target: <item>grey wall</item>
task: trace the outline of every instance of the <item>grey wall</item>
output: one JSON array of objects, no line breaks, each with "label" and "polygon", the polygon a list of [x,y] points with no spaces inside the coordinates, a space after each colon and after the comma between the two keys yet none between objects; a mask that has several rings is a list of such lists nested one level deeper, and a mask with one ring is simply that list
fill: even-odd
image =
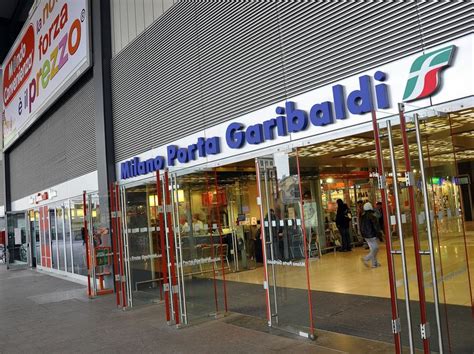
[{"label": "grey wall", "polygon": [[157,19],[171,7],[178,0],[111,0],[110,2],[112,25],[112,53],[115,54],[119,52],[138,36]]},{"label": "grey wall", "polygon": [[308,91],[381,64],[421,51],[427,47],[474,31],[473,4],[469,2],[438,3],[394,2],[329,2],[325,3],[263,2],[178,2],[133,41],[112,60],[112,86],[116,161],[122,160],[204,128],[239,116],[288,97]]},{"label": "grey wall", "polygon": [[16,200],[55,185],[96,170],[95,120],[94,115],[94,90],[90,72],[83,77],[63,96],[57,102],[41,119],[10,152],[10,161],[11,199]]}]

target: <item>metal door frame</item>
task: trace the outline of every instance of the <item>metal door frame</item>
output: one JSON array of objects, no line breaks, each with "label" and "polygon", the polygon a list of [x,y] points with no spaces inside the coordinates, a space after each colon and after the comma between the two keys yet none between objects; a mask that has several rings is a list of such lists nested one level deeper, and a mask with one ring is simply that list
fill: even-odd
[{"label": "metal door frame", "polygon": [[[274,302],[276,306],[274,314],[271,304],[268,266],[267,243],[267,237],[265,227],[265,213],[262,198],[263,193],[262,188],[262,181],[265,187],[265,190],[267,210],[266,211],[269,215],[268,198],[268,167],[273,168],[273,158],[272,160],[261,158],[256,158],[255,161],[256,165],[257,183],[258,194],[257,203],[259,205],[261,217],[261,233],[262,251],[264,270],[264,282],[263,286],[265,290],[266,296],[267,318],[267,322],[269,326],[273,326],[274,321],[273,320],[275,317],[275,324],[278,324],[278,312],[276,286],[273,289]],[[269,227],[269,240],[268,244],[270,247],[270,254],[272,262],[271,267],[273,285],[276,284],[275,266],[274,264],[273,240],[271,232],[271,227]],[[263,174],[263,182],[261,179]]]},{"label": "metal door frame", "polygon": [[178,239],[173,226],[174,212],[174,207],[172,203],[171,190],[172,184],[171,184],[168,170],[164,170],[162,179],[158,174],[157,183],[161,184],[161,188],[163,198],[161,207],[159,211],[163,215],[166,244],[166,255],[168,266],[169,281],[168,285],[164,287],[165,295],[167,291],[170,295],[169,310],[171,315],[169,320],[173,319],[176,326],[180,326],[182,318],[187,325],[187,312],[185,300],[182,295],[184,291],[184,282],[178,282],[179,268],[177,273],[178,253],[175,243]]}]

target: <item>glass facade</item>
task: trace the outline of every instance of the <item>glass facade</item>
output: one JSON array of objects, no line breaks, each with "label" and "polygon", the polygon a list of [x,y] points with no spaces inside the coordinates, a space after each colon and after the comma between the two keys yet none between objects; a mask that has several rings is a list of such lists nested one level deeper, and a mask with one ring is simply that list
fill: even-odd
[{"label": "glass facade", "polygon": [[[168,322],[191,323],[231,311],[264,318],[272,325],[310,337],[319,329],[352,333],[357,326],[372,325],[368,314],[355,309],[368,303],[378,309],[376,323],[388,324],[393,320],[407,330],[398,335],[400,345],[422,348],[427,345],[436,351],[440,346],[457,349],[455,338],[461,336],[454,324],[457,320],[468,325],[470,318],[473,263],[469,263],[472,228],[471,197],[461,189],[470,179],[458,172],[461,165],[473,160],[472,147],[464,137],[472,135],[473,110],[467,110],[442,117],[416,118],[408,115],[403,128],[398,117],[379,121],[380,162],[376,152],[373,132],[369,131],[316,144],[299,147],[250,160],[184,174],[164,172],[142,182],[122,186],[126,268],[128,305],[136,306],[145,302],[164,301],[169,311]],[[380,232],[375,240],[368,240],[364,225],[367,203],[371,204]],[[373,339],[393,340],[393,333],[382,326],[361,335]],[[424,340],[415,335],[420,323],[431,324],[431,338]],[[343,320],[349,320],[345,327],[337,324],[338,312]],[[396,303],[396,318],[390,310]]]},{"label": "glass facade", "polygon": [[[11,241],[13,246],[14,234],[22,235],[22,246],[18,242],[13,249],[14,256],[18,263],[30,264],[44,270],[76,275],[86,277],[88,273],[86,259],[86,252],[84,238],[84,217],[83,201],[81,197],[51,203],[30,209],[25,213],[17,213],[8,218],[12,236]],[[87,197],[91,202],[91,209],[89,231],[93,233],[99,226],[99,205],[97,196],[89,193]],[[28,242],[32,242],[30,247],[26,247]],[[20,255],[23,246],[23,256]],[[15,242],[21,240],[17,237]]]}]

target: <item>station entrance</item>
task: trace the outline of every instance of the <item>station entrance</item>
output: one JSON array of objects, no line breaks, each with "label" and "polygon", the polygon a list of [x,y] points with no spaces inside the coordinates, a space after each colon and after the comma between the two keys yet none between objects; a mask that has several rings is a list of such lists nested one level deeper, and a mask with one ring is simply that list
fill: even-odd
[{"label": "station entrance", "polygon": [[[266,319],[269,325],[288,330],[313,339],[320,329],[394,343],[399,353],[401,348],[459,352],[472,347],[472,313],[473,240],[472,185],[474,109],[446,114],[406,115],[402,110],[397,118],[374,121],[373,130],[223,166],[184,174],[160,171],[151,179],[111,188],[114,232],[120,235],[117,267],[123,281],[117,303],[123,307],[163,301],[166,307],[166,320],[171,324],[182,325],[233,312]],[[360,227],[360,217],[367,202],[377,209],[380,224],[378,266],[372,267],[360,260],[369,252]],[[343,231],[336,222],[339,199],[348,207],[350,246],[343,249]]]}]

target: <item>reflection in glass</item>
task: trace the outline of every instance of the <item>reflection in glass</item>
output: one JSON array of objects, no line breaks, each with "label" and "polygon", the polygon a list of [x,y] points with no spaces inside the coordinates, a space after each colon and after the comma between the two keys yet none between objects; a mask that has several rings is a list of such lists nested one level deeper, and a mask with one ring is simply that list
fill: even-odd
[{"label": "reflection in glass", "polygon": [[83,223],[84,219],[83,203],[81,199],[71,199],[71,211],[70,209],[71,216],[71,225],[72,229],[71,231],[73,256],[74,272],[76,274],[87,276],[86,249],[85,244]]},{"label": "reflection in glass", "polygon": [[[300,191],[299,178],[295,153],[276,153],[270,158],[258,160],[260,171],[260,187],[264,217],[263,228],[265,239],[268,268],[269,294],[272,313],[276,316],[271,321],[276,325],[298,329],[306,333],[311,333],[313,327],[308,304],[311,303],[306,268],[306,262],[308,255],[305,239],[302,211],[302,197]],[[298,311],[302,311],[300,316],[294,316]]]},{"label": "reflection in glass", "polygon": [[151,302],[162,299],[163,295],[162,290],[161,255],[159,232],[157,228],[157,212],[156,187],[155,183],[148,183],[141,186],[128,188],[125,190],[127,210],[126,211],[126,217],[130,271],[130,280],[132,291],[133,302],[134,306],[144,303]]},{"label": "reflection in glass", "polygon": [[49,210],[50,230],[51,240],[52,264],[52,268],[57,269],[58,267],[58,251],[57,230],[55,210],[54,208]]},{"label": "reflection in glass", "polygon": [[65,254],[66,260],[66,271],[68,272],[72,272],[72,257],[73,259],[72,252],[72,243],[70,225],[70,214],[69,203],[68,201],[65,205],[64,210],[64,230],[65,246],[66,250]]},{"label": "reflection in glass", "polygon": [[26,266],[29,259],[26,228],[27,224],[26,217],[26,213],[23,212],[19,213],[7,213],[7,230],[8,236],[7,245],[10,256],[9,261],[12,266]]},{"label": "reflection in glass", "polygon": [[59,270],[65,271],[65,255],[64,222],[64,215],[62,206],[56,208],[56,230],[57,234],[58,256],[58,266]]}]

